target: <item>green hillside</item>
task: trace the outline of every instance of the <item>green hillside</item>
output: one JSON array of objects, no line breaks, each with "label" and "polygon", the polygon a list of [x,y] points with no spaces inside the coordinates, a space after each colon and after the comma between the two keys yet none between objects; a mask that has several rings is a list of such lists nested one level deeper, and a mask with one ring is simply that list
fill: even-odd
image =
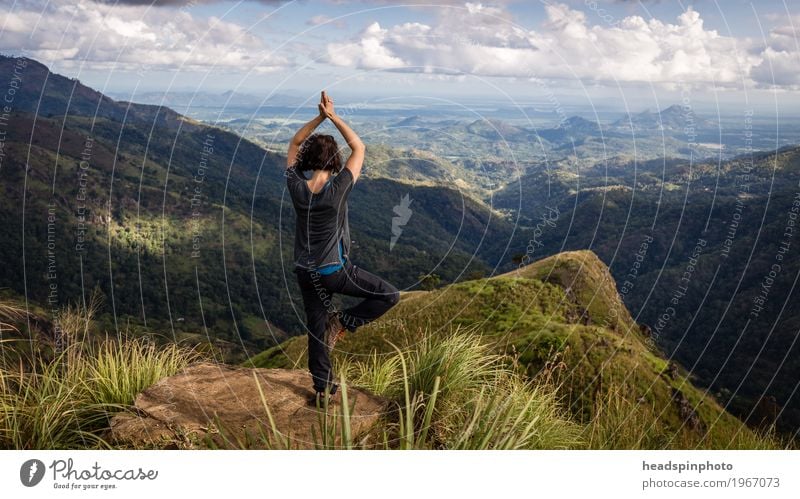
[{"label": "green hillside", "polygon": [[[533,260],[565,250],[590,248],[609,266],[625,303],[637,321],[650,327],[655,341],[673,359],[697,376],[697,383],[710,391],[737,416],[757,422],[768,414],[790,435],[800,430],[800,400],[796,390],[800,374],[800,342],[796,341],[800,323],[796,282],[800,271],[796,219],[800,210],[800,146],[769,152],[757,152],[724,162],[711,161],[691,162],[677,159],[598,163],[595,167],[576,172],[561,164],[551,171],[528,174],[493,197],[498,208],[518,208],[525,226],[541,226],[532,255]],[[529,241],[523,237],[511,244],[512,253],[523,254]],[[557,221],[543,225],[540,217],[557,210]]]},{"label": "green hillside", "polygon": [[[301,321],[289,303],[299,293],[291,270],[294,212],[285,197],[285,155],[270,152],[233,133],[193,121],[167,108],[116,101],[73,80],[53,73],[36,61],[26,59],[23,80],[8,117],[8,132],[4,139],[0,215],[6,235],[0,242],[0,298],[43,305],[47,311],[83,301],[97,288],[103,302],[97,316],[100,330],[160,335],[170,340],[217,343],[228,360],[240,360],[301,331]],[[446,187],[365,177],[351,195],[352,256],[402,287],[414,285],[420,272],[432,268],[446,283],[471,273],[485,273],[505,252],[504,235],[514,226],[471,196]],[[413,215],[390,252],[393,210],[404,195],[411,198]],[[18,59],[0,56],[0,74],[11,76]],[[408,172],[417,166],[393,159],[392,166]],[[388,166],[365,164],[366,172]],[[377,151],[379,159],[388,153]]]},{"label": "green hillside", "polygon": [[[392,355],[391,341],[412,352],[425,334],[443,335],[463,327],[473,329],[492,344],[495,351],[505,354],[528,376],[534,377],[544,369],[554,370],[559,385],[559,394],[575,418],[584,422],[591,420],[610,397],[622,396],[632,409],[631,418],[648,417],[654,435],[653,445],[675,445],[679,442],[714,448],[728,447],[736,439],[752,437],[751,430],[722,408],[714,397],[697,388],[686,372],[666,360],[661,352],[647,346],[646,338],[621,301],[608,270],[591,251],[574,251],[560,254],[496,277],[458,283],[433,291],[417,291],[403,294],[400,303],[378,322],[363,328],[337,345],[333,360],[340,365],[369,358],[369,354]],[[307,339],[297,336],[252,358],[248,363],[260,367],[304,367]]]}]

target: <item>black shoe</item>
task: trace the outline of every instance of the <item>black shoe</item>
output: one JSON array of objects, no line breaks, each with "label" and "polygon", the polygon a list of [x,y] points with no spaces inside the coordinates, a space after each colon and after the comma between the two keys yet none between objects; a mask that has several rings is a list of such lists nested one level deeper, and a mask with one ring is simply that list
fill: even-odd
[{"label": "black shoe", "polygon": [[309,405],[319,408],[325,408],[326,404],[326,397],[327,399],[327,405],[329,406],[340,403],[340,397],[337,391],[338,385],[333,384],[329,392],[315,391],[308,397],[307,401]]}]

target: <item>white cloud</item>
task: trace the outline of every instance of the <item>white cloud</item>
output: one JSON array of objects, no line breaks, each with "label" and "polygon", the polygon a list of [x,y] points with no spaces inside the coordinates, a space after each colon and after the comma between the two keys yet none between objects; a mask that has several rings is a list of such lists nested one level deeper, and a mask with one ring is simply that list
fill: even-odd
[{"label": "white cloud", "polygon": [[759,65],[754,68],[754,78],[763,84],[787,87],[800,87],[800,52],[796,51],[780,51],[776,50],[771,47],[767,47],[763,53],[765,59]]},{"label": "white cloud", "polygon": [[371,69],[375,68],[384,69],[405,67],[404,61],[390,54],[389,49],[384,46],[387,30],[381,28],[378,22],[374,22],[367,27],[356,41],[338,44],[329,44],[327,52],[329,62],[335,65]]},{"label": "white cloud", "polygon": [[312,17],[306,21],[306,25],[316,26],[324,24],[331,24],[338,28],[344,28],[348,25],[343,19],[339,19],[335,20],[329,16],[321,14]]},{"label": "white cloud", "polygon": [[0,50],[16,52],[22,50],[29,56],[44,62],[55,61],[65,65],[83,63],[92,68],[104,68],[116,63],[118,68],[134,68],[143,65],[168,69],[196,69],[214,66],[231,69],[266,71],[284,68],[293,64],[286,56],[271,54],[262,39],[246,31],[242,26],[213,17],[203,18],[194,16],[185,10],[175,9],[164,15],[164,10],[140,6],[108,5],[87,0],[55,0],[43,8],[23,1],[16,9],[0,10]]},{"label": "white cloud", "polygon": [[[700,13],[690,8],[670,22],[633,16],[606,21],[578,10],[586,2],[574,2],[575,8],[562,4],[544,4],[546,19],[538,27],[520,26],[503,2],[491,6],[472,2],[450,5],[441,2],[435,22],[407,22],[391,25],[370,22],[357,36],[324,44],[325,62],[340,67],[397,71],[414,71],[434,75],[473,75],[576,80],[587,82],[658,83],[671,86],[682,83],[704,86],[740,87],[743,81],[749,85],[800,89],[800,50],[795,27],[800,30],[800,17],[776,16],[766,40],[730,37],[705,27]],[[272,54],[265,41],[238,24],[177,7],[182,4],[195,5],[199,0],[166,0],[174,8],[151,8],[140,5],[98,3],[92,0],[52,0],[45,2],[24,0],[0,11],[0,51],[23,53],[44,62],[57,62],[61,67],[86,63],[87,69],[129,69],[141,67],[194,70],[216,66],[225,71],[273,71],[295,66],[295,57],[316,56],[320,47],[312,41],[294,41],[291,49]],[[345,23],[320,13],[305,22],[313,26],[330,23],[342,29]]]},{"label": "white cloud", "polygon": [[779,20],[785,23],[777,26],[770,31],[766,41],[762,41],[762,61],[753,68],[753,78],[764,86],[771,86],[786,87],[800,89],[800,42],[797,38],[800,34],[800,15],[792,19],[785,16]]},{"label": "white cloud", "polygon": [[613,24],[589,24],[586,14],[563,4],[545,5],[546,19],[535,31],[515,24],[505,8],[468,3],[461,7],[442,7],[438,20],[432,24],[407,23],[386,27],[373,23],[353,40],[327,44],[328,61],[333,65],[369,69],[382,69],[527,78],[577,79],[604,82],[650,82],[667,85],[684,84],[740,87],[743,82],[764,81],[754,68],[760,68],[766,56],[772,56],[773,67],[780,66],[783,84],[797,83],[797,75],[782,72],[797,64],[797,49],[779,51],[779,34],[773,37],[776,46],[771,52],[754,48],[752,40],[720,35],[716,30],[706,29],[700,14],[690,7],[672,22],[629,16]]}]

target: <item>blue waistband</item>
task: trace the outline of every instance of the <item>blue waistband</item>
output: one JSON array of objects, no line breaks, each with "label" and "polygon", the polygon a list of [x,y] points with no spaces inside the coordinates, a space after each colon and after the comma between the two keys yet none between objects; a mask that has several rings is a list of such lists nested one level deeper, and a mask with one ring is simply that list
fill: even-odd
[{"label": "blue waistband", "polygon": [[335,263],[322,266],[316,269],[317,272],[323,275],[328,275],[334,273],[343,268],[343,265],[345,261],[343,257],[343,247],[341,239],[339,242],[339,258],[341,263]]}]

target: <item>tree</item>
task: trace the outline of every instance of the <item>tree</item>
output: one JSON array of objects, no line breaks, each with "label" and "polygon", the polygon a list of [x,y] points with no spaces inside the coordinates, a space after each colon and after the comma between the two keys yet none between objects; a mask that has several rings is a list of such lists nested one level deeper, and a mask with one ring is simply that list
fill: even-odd
[{"label": "tree", "polygon": [[441,281],[441,277],[437,274],[422,274],[417,277],[420,282],[420,286],[425,290],[431,290],[437,287]]}]

